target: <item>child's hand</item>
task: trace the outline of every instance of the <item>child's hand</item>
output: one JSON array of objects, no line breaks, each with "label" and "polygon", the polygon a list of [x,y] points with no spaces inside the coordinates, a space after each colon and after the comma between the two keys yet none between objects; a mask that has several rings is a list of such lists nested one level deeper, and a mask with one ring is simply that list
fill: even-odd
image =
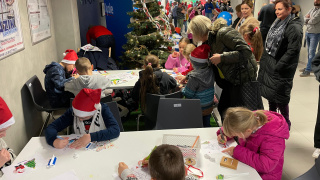
[{"label": "child's hand", "polygon": [[176,73],[178,73],[178,68],[173,68],[173,71]]},{"label": "child's hand", "polygon": [[63,141],[62,139],[58,139],[58,137],[55,141],[54,139],[53,145],[55,148],[60,149],[61,149],[67,146],[69,142],[68,137],[63,137]]},{"label": "child's hand", "polygon": [[181,77],[180,84],[186,84],[188,81],[186,76],[185,75],[182,79]]},{"label": "child's hand", "polygon": [[90,134],[86,134],[84,135],[80,138],[71,144],[70,147],[71,148],[79,149],[86,146],[90,141],[91,143],[91,138]]},{"label": "child's hand", "polygon": [[225,135],[223,140],[221,137],[221,135],[220,133],[217,137],[218,143],[221,144],[225,144],[227,141],[227,139]]},{"label": "child's hand", "polygon": [[5,148],[1,150],[0,153],[0,167],[1,167],[7,162],[11,160],[11,156],[9,152],[8,153],[7,148],[6,150]]},{"label": "child's hand", "polygon": [[145,157],[142,161],[142,166],[145,166],[143,167],[148,166],[149,160],[144,160],[146,159]]},{"label": "child's hand", "polygon": [[179,56],[180,55],[179,52],[175,51],[172,53],[172,57],[175,58]]},{"label": "child's hand", "polygon": [[224,154],[226,152],[227,153],[231,156],[233,156],[234,150],[235,147],[231,146],[233,147],[230,147],[222,151]]},{"label": "child's hand", "polygon": [[219,101],[216,96],[215,94],[214,97],[214,103],[217,104],[219,103]]},{"label": "child's hand", "polygon": [[72,77],[77,78],[79,77],[79,74],[73,74]]},{"label": "child's hand", "polygon": [[121,177],[121,172],[122,174],[123,170],[128,169],[128,167],[124,162],[120,162],[119,164],[118,171],[119,176]]}]

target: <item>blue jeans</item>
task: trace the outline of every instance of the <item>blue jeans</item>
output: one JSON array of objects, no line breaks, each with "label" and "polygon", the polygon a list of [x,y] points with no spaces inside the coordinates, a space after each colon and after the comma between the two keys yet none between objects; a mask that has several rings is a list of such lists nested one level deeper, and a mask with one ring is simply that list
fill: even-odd
[{"label": "blue jeans", "polygon": [[213,17],[213,13],[205,13],[205,16],[209,18],[211,21]]},{"label": "blue jeans", "polygon": [[207,116],[203,116],[203,126],[206,127],[211,127],[210,122],[211,115],[205,115]]},{"label": "blue jeans", "polygon": [[183,24],[185,28],[185,32],[187,32],[187,21],[184,21]]},{"label": "blue jeans", "polygon": [[178,20],[176,15],[174,18],[173,16],[174,26],[177,27],[178,21],[177,23]]},{"label": "blue jeans", "polygon": [[313,33],[306,33],[306,40],[308,48],[308,61],[306,69],[306,71],[311,71],[311,63],[313,59],[314,58],[318,43],[320,39],[320,33],[317,34]]}]

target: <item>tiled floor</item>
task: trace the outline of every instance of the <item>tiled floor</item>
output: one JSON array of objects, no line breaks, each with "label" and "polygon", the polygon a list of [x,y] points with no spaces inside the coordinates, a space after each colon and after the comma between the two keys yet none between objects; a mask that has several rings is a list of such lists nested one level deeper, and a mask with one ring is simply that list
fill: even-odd
[{"label": "tiled floor", "polygon": [[[290,119],[292,123],[289,140],[286,141],[285,160],[283,170],[282,180],[291,180],[299,176],[309,170],[314,164],[314,158],[311,156],[314,150],[313,143],[313,136],[317,113],[319,90],[319,82],[316,80],[314,74],[310,77],[300,77],[299,69],[304,68],[305,64],[299,64],[295,75],[294,80],[293,88],[291,94],[291,100],[289,106],[290,115]],[[268,109],[268,103],[264,98],[265,109]]]}]

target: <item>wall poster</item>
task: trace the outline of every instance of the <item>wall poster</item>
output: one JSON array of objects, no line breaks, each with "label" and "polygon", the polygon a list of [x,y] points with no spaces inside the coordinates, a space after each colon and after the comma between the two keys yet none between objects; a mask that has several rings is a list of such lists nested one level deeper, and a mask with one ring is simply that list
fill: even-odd
[{"label": "wall poster", "polygon": [[19,12],[18,0],[0,0],[0,60],[5,58],[11,55],[24,49],[23,39],[22,34],[21,28],[21,24]]},{"label": "wall poster", "polygon": [[27,0],[27,6],[29,18],[29,22],[30,26],[32,43],[33,45],[41,41],[51,37],[50,24],[50,18],[47,5],[47,0]]}]

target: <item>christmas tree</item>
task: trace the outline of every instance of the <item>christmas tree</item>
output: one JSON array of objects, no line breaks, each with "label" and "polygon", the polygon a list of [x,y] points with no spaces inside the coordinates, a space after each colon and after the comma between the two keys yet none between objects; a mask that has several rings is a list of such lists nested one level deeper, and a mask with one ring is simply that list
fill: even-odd
[{"label": "christmas tree", "polygon": [[122,46],[125,51],[121,57],[123,61],[122,65],[128,68],[132,69],[137,68],[141,68],[144,59],[148,54],[152,54],[158,56],[160,60],[160,64],[164,64],[172,50],[172,42],[173,41],[169,40],[171,33],[170,26],[168,20],[168,18],[162,10],[162,7],[158,5],[157,0],[140,0],[135,2],[133,6],[136,9],[132,12],[127,12],[128,15],[132,16],[132,23],[127,26],[134,29],[132,31],[125,35],[127,39],[127,44]]}]

